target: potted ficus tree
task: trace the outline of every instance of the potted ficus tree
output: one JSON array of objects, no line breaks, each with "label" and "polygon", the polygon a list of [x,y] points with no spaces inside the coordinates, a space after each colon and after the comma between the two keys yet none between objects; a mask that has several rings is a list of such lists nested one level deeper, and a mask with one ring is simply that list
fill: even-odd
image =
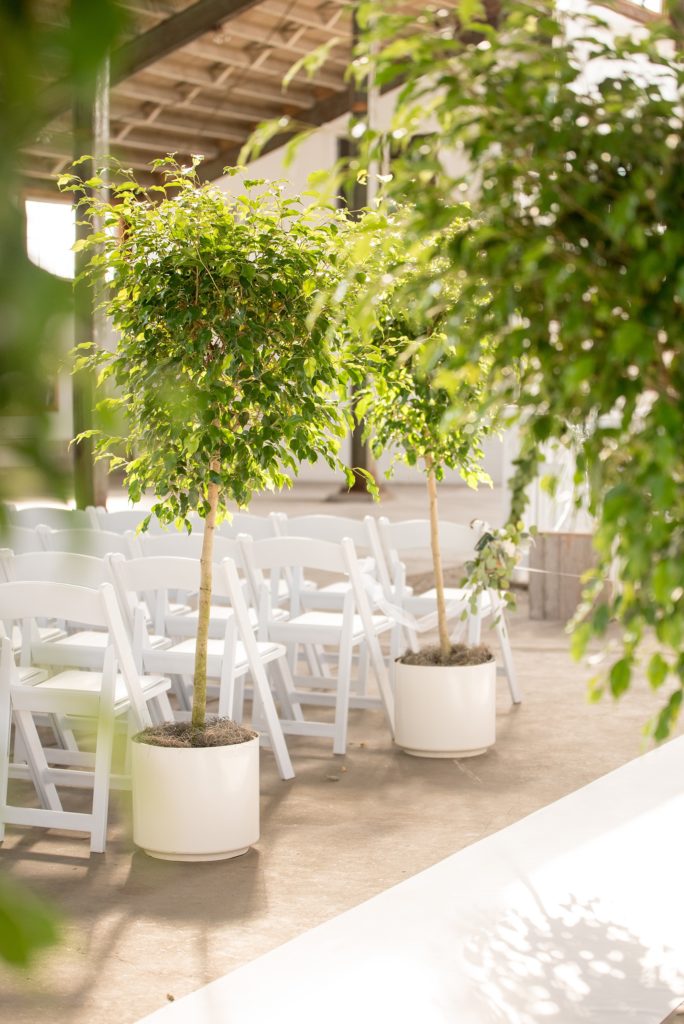
[{"label": "potted ficus tree", "polygon": [[[485,419],[477,416],[480,399],[480,368],[472,366],[468,375],[456,382],[444,372],[449,364],[449,346],[443,324],[458,300],[458,290],[446,282],[441,292],[422,287],[427,272],[434,281],[435,247],[432,240],[402,259],[401,217],[376,213],[354,230],[359,236],[373,228],[380,236],[359,251],[367,252],[368,288],[373,294],[373,302],[362,301],[357,315],[363,339],[356,372],[365,378],[355,409],[375,457],[391,452],[390,477],[398,460],[422,470],[426,480],[439,643],[417,652],[407,652],[397,660],[395,679],[395,742],[408,752],[420,756],[466,756],[483,752],[495,742],[495,660],[488,648],[452,642],[440,542],[438,484],[447,469],[456,470],[470,487],[490,480],[482,467],[482,441],[491,428]],[[454,404],[459,404],[459,417],[453,417]],[[473,552],[479,537],[473,532]],[[379,276],[373,263],[383,267]]]},{"label": "potted ficus tree", "polygon": [[[216,521],[227,513],[228,504],[246,507],[254,493],[290,485],[286,470],[296,473],[301,462],[321,458],[338,467],[338,447],[345,432],[344,369],[321,297],[329,294],[336,280],[337,236],[344,218],[307,212],[298,200],[283,198],[281,185],[260,181],[245,182],[245,191],[234,199],[199,181],[195,167],[182,168],[169,158],[154,163],[163,182],[146,190],[126,172],[113,187],[111,203],[93,199],[84,182],[67,175],[61,186],[80,194],[80,212],[95,228],[85,244],[92,252],[88,274],[108,284],[106,308],[119,337],[114,353],[86,347],[77,354],[76,367],[97,367],[100,385],[110,388],[98,407],[102,416],[121,409],[126,427],[94,430],[97,456],[122,469],[129,498],[135,503],[146,493],[154,495],[153,516],[190,531],[189,514],[197,511],[205,521],[198,578],[199,606],[191,720],[186,723],[165,723],[134,737],[132,764],[134,839],[155,855],[175,859],[218,859],[242,853],[259,838],[258,736],[232,722],[207,718],[207,647],[212,581],[212,550]],[[158,834],[151,842],[148,825],[153,818]],[[312,325],[309,314],[316,302],[318,316]]]}]

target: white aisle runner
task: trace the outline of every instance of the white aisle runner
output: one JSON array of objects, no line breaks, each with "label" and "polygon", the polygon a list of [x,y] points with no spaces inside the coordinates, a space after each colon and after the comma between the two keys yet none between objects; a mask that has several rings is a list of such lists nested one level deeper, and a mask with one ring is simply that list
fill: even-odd
[{"label": "white aisle runner", "polygon": [[659,1024],[684,997],[684,903],[682,877],[684,826],[684,737],[646,755],[305,934],[145,1018],[144,1024],[578,1024]]}]

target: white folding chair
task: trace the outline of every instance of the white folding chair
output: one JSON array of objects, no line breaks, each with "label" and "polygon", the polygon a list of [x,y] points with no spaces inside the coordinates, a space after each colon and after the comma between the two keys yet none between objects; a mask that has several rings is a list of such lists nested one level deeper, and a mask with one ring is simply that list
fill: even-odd
[{"label": "white folding chair", "polygon": [[34,528],[41,524],[49,526],[55,529],[86,528],[90,527],[90,517],[87,511],[63,507],[47,506],[34,506],[19,509],[15,506],[7,506],[8,519],[11,525],[24,528]]},{"label": "white folding chair", "polygon": [[10,526],[0,532],[0,547],[12,550],[16,554],[21,554],[45,550],[45,544],[38,527],[30,527]]},{"label": "white folding chair", "polygon": [[[175,637],[188,638],[196,636],[198,615],[195,597],[199,582],[199,561],[202,550],[204,535],[194,531],[190,534],[176,531],[156,536],[127,534],[131,557],[166,557],[195,559],[196,579],[191,592],[176,592],[174,601],[169,601],[166,594],[163,604],[158,606],[152,593],[145,596],[157,632]],[[216,564],[229,557],[242,567],[242,549],[235,539],[215,535],[212,560]],[[212,595],[212,607],[209,634],[210,638],[221,639],[224,633],[226,620],[231,614],[230,609],[223,604],[222,596],[217,592]],[[250,611],[253,628],[257,626],[256,612]]]},{"label": "white folding chair", "polygon": [[[302,645],[310,651],[322,647],[332,648],[336,655],[338,670],[336,678],[323,673],[315,661],[310,659],[311,673],[307,676],[295,675],[297,700],[302,704],[332,704],[335,708],[335,724],[315,723],[320,735],[333,737],[335,754],[346,753],[348,711],[350,706],[377,706],[378,699],[352,693],[352,655],[360,645],[366,643],[380,693],[380,701],[384,707],[391,727],[393,723],[393,702],[387,669],[377,637],[393,630],[393,622],[388,616],[372,615],[353,544],[348,538],[338,544],[312,539],[285,537],[256,541],[242,537],[244,561],[251,576],[258,581],[259,599],[260,639],[267,639],[288,645],[291,668],[296,674],[298,646]],[[291,588],[289,616],[286,620],[276,617],[269,574],[278,570],[296,576],[304,571],[327,572],[348,578],[352,586],[346,592],[342,611],[303,610],[300,601],[301,589],[296,585]]]},{"label": "white folding chair", "polygon": [[[218,713],[241,719],[244,689],[236,699],[235,680],[248,673],[252,675],[257,712],[265,723],[266,738],[273,750],[282,779],[292,778],[294,774],[264,666],[277,662],[284,662],[286,652],[283,646],[270,641],[257,643],[248,615],[235,562],[226,558],[225,563],[214,566],[212,592],[232,603],[224,618],[222,637],[208,639],[207,677],[218,681]],[[118,590],[130,601],[135,601],[138,594],[154,592],[159,613],[158,624],[169,623],[173,619],[162,612],[167,593],[173,590],[187,590],[197,585],[198,565],[196,559],[167,556],[151,556],[127,560],[115,555],[109,559]],[[162,649],[153,647],[149,642],[143,606],[135,609],[134,657],[146,671],[178,677],[189,690],[193,675],[196,646],[195,636],[183,640],[170,636],[168,645]],[[281,688],[281,695],[292,715],[287,688]],[[190,703],[187,694],[183,702],[188,709]]]},{"label": "white folding chair", "polygon": [[42,541],[44,549],[48,551],[80,553],[98,558],[102,558],[111,553],[121,553],[128,556],[129,550],[129,544],[127,538],[122,534],[112,531],[91,529],[75,529],[55,530],[43,525],[35,529]]},{"label": "white folding chair", "polygon": [[[34,616],[24,623],[20,633],[21,666],[42,665],[50,667],[67,666],[82,669],[100,669],[108,640],[107,632],[101,630],[83,628],[83,624],[60,617],[52,625],[38,625]],[[97,590],[103,583],[112,583],[111,568],[105,559],[69,552],[51,552],[33,553],[17,556],[5,550],[0,550],[0,578],[7,581],[70,584]],[[165,642],[163,637],[156,636],[150,641],[158,645]],[[128,623],[128,637],[132,637],[132,617]],[[154,693],[148,698],[156,702],[158,694]],[[166,703],[160,710],[166,712]]]},{"label": "white folding chair", "polygon": [[277,523],[280,514],[274,513],[268,516],[261,516],[254,514],[242,512],[232,513],[231,519],[225,519],[217,526],[217,532],[221,537],[236,538],[243,533],[257,540],[272,538],[278,534]]},{"label": "white folding chair", "polygon": [[[65,670],[47,678],[23,681],[15,663],[8,637],[2,637],[0,659],[0,840],[7,824],[89,832],[91,852],[103,852],[105,847],[114,726],[116,718],[129,716],[131,728],[140,729],[152,724],[146,698],[149,689],[166,690],[170,682],[159,677],[141,678],[136,670],[112,585],[104,584],[96,590],[69,585],[40,582],[16,582],[0,584],[0,620],[25,621],[34,617],[54,618],[57,614],[107,632],[109,638],[100,672]],[[34,719],[35,713],[95,721],[96,725],[95,752],[43,748]],[[38,808],[19,807],[8,802],[8,780],[14,767],[19,778],[31,777],[42,806]],[[58,791],[59,786],[93,788],[92,809],[88,812],[64,811]],[[12,766],[9,759],[12,720],[29,764]]]},{"label": "white folding chair", "polygon": [[[311,515],[292,517],[281,515],[276,520],[279,535],[315,539],[339,544],[346,537],[352,541],[357,555],[366,558],[365,572],[374,577],[386,588],[389,584],[389,576],[374,517],[367,516],[362,520],[332,515]],[[316,587],[312,580],[300,593],[301,607],[340,611],[343,607],[345,594],[352,587],[348,579]]]},{"label": "white folding chair", "polygon": [[[378,519],[378,531],[385,556],[391,582],[390,589],[384,596],[415,617],[418,622],[432,621],[436,614],[436,588],[431,588],[417,595],[407,583],[405,558],[418,553],[424,556],[431,553],[431,532],[429,520],[414,520],[392,523],[385,517]],[[516,675],[502,599],[496,591],[490,590],[480,595],[475,612],[471,608],[471,593],[466,587],[445,587],[445,598],[449,617],[456,620],[453,636],[454,640],[459,639],[465,630],[469,644],[480,644],[483,620],[492,619],[500,645],[503,666],[500,670],[506,676],[513,703],[520,703],[522,698]],[[439,524],[440,545],[443,561],[461,566],[474,556],[478,534],[468,526],[441,520]],[[417,636],[408,629],[411,646],[415,649],[417,645]]]}]

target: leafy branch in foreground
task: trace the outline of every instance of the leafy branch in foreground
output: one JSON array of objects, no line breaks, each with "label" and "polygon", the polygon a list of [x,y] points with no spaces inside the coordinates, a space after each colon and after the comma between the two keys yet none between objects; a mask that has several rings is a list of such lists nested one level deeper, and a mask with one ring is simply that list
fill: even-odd
[{"label": "leafy branch in foreground", "polygon": [[[425,15],[398,22],[387,5],[366,2],[359,11],[366,29],[354,67],[363,75],[371,68],[382,85],[403,83],[392,124],[386,134],[368,130],[359,163],[367,166],[394,151],[386,193],[411,211],[405,220],[406,245],[417,245],[449,224],[468,223],[444,238],[442,268],[433,280],[441,286],[449,276],[459,284],[461,299],[442,321],[452,378],[457,383],[487,352],[489,361],[482,384],[482,416],[495,418],[514,405],[523,442],[513,483],[512,522],[520,521],[545,443],[555,439],[576,449],[578,484],[585,481],[599,561],[575,630],[572,648],[580,656],[593,639],[607,640],[610,623],[618,623],[620,641],[618,657],[593,684],[596,696],[606,687],[617,698],[629,688],[635,667],[643,662],[652,688],[672,686],[651,729],[657,739],[665,738],[678,714],[684,687],[684,238],[684,76],[677,36],[663,21],[619,40],[596,18],[558,13],[547,3],[505,3],[495,27],[479,5],[444,7]],[[609,573],[616,581],[611,594],[601,590]],[[425,116],[432,116],[437,130],[425,135]]]}]

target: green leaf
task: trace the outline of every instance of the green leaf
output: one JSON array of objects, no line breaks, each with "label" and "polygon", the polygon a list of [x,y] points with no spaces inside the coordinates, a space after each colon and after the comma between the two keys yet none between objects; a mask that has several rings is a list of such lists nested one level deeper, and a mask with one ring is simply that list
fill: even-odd
[{"label": "green leaf", "polygon": [[631,663],[627,658],[622,658],[613,664],[610,670],[609,677],[610,689],[613,696],[617,698],[623,694],[629,687],[631,679]]},{"label": "green leaf", "polygon": [[669,672],[669,665],[657,651],[651,658],[648,665],[648,677],[650,685],[654,689],[659,688],[664,682]]}]

